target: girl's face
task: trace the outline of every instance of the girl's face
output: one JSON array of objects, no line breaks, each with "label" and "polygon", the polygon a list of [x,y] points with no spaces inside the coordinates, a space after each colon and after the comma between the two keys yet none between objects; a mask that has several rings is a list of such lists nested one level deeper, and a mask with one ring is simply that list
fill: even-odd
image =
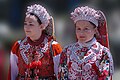
[{"label": "girl's face", "polygon": [[29,37],[33,40],[37,39],[38,38],[39,39],[42,33],[43,27],[42,29],[42,25],[39,24],[36,17],[33,15],[28,15],[25,17],[24,26],[24,30],[27,37]]},{"label": "girl's face", "polygon": [[89,41],[93,38],[95,33],[96,33],[97,28],[95,28],[95,26],[88,21],[82,20],[80,20],[76,22],[76,34],[78,41],[84,43]]}]

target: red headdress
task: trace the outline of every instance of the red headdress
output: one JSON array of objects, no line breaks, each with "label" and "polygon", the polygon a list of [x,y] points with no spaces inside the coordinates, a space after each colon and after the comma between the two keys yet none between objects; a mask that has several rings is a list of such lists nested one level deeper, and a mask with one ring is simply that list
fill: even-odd
[{"label": "red headdress", "polygon": [[107,24],[106,17],[105,17],[103,12],[101,11],[97,11],[97,12],[100,16],[98,20],[98,31],[99,33],[97,37],[96,38],[98,42],[99,42],[104,46],[108,48],[109,48],[109,44],[108,35]]}]

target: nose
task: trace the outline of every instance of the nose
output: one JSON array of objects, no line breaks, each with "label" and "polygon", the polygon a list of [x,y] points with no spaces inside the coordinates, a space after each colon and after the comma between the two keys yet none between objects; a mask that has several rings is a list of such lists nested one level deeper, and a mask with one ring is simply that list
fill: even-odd
[{"label": "nose", "polygon": [[84,33],[84,30],[81,30],[80,33]]},{"label": "nose", "polygon": [[86,32],[84,30],[80,30],[79,33],[80,34],[84,34]]}]

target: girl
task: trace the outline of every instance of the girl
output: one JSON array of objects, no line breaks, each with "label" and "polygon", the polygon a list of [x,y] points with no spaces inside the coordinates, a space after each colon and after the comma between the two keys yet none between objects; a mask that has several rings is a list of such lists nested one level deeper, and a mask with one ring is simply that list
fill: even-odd
[{"label": "girl", "polygon": [[75,11],[71,13],[71,19],[74,21],[76,33],[77,41],[76,43],[72,44],[69,45],[64,48],[61,54],[60,59],[59,71],[58,76],[59,80],[110,80],[113,74],[113,60],[110,52],[108,48],[108,37],[106,29],[106,20],[104,14],[100,11],[98,11],[88,7],[89,6],[84,6],[86,7],[79,7],[74,10]]},{"label": "girl", "polygon": [[26,36],[24,39],[17,41],[15,43],[12,48],[10,58],[10,68],[8,80],[56,80],[56,78],[55,73],[57,76],[57,72],[58,66],[57,68],[58,63],[56,62],[55,64],[55,62],[57,59],[57,55],[61,53],[62,49],[59,43],[54,40],[53,35],[53,23],[52,18],[48,13],[45,8],[40,5],[35,4],[35,5],[28,6],[27,9],[26,15],[24,23],[24,29]]}]

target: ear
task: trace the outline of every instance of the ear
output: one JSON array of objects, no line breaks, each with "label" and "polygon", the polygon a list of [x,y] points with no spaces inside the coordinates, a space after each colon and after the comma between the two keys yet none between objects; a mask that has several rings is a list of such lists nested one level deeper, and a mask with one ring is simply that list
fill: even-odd
[{"label": "ear", "polygon": [[94,30],[95,34],[98,32],[97,27],[95,27]]},{"label": "ear", "polygon": [[42,23],[40,26],[40,29],[44,30],[45,28],[45,27]]},{"label": "ear", "polygon": [[97,38],[98,36],[99,38],[100,34],[97,27],[95,29],[95,34]]}]

